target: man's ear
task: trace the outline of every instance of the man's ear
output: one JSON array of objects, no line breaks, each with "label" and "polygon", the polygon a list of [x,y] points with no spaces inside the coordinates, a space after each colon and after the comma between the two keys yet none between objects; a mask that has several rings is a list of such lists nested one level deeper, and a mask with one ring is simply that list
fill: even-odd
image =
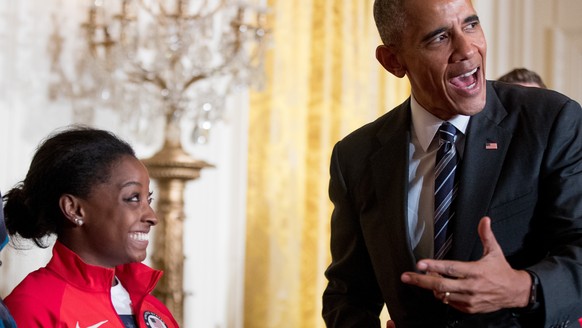
[{"label": "man's ear", "polygon": [[68,194],[63,194],[59,199],[59,205],[62,212],[66,219],[70,221],[75,224],[77,224],[75,220],[82,219],[83,217],[83,210],[79,199],[75,196]]},{"label": "man's ear", "polygon": [[376,50],[376,58],[385,69],[392,74],[400,78],[404,77],[406,73],[406,69],[404,65],[400,62],[396,53],[394,47],[383,45],[379,45]]}]

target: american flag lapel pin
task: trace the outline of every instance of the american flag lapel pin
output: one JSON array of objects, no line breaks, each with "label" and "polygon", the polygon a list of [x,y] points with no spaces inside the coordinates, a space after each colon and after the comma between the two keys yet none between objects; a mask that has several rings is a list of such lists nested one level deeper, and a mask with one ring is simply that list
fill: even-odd
[{"label": "american flag lapel pin", "polygon": [[488,140],[485,144],[485,149],[488,150],[497,150],[498,148],[498,144],[496,142]]}]

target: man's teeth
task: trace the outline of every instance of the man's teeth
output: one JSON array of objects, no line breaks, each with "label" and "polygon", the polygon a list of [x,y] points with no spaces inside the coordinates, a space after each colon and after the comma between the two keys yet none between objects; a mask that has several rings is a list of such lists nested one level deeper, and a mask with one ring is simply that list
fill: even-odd
[{"label": "man's teeth", "polygon": [[460,76],[461,77],[467,77],[472,75],[477,72],[477,68],[476,68],[471,71]]},{"label": "man's teeth", "polygon": [[130,233],[130,238],[140,241],[149,241],[149,235],[146,233],[140,232],[136,232],[134,233]]}]

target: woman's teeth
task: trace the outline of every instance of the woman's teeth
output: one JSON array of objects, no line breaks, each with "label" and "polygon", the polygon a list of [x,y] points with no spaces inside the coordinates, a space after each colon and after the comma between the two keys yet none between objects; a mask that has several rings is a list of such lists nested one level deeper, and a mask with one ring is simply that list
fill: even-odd
[{"label": "woman's teeth", "polygon": [[130,238],[135,239],[133,240],[144,241],[149,241],[149,236],[147,233],[139,232],[133,232],[135,233],[130,233]]}]

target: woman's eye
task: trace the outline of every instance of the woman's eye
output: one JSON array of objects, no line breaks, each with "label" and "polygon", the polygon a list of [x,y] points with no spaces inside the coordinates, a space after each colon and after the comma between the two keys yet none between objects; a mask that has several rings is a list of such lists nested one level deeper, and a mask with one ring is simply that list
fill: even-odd
[{"label": "woman's eye", "polygon": [[131,202],[139,202],[143,199],[146,199],[149,205],[150,204],[151,204],[153,200],[153,196],[152,198],[153,192],[149,192],[146,198],[141,197],[139,193],[137,193],[125,199],[126,201]]},{"label": "woman's eye", "polygon": [[126,201],[133,202],[139,202],[140,199],[138,194],[135,194],[128,198],[126,198]]}]

